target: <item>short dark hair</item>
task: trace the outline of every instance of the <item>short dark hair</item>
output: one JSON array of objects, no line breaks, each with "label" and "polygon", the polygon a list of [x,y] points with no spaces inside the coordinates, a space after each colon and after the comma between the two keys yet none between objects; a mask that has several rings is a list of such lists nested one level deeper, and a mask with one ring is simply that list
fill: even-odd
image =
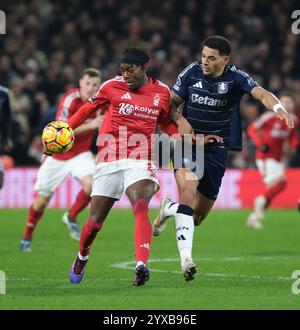
[{"label": "short dark hair", "polygon": [[93,68],[86,68],[82,73],[81,78],[82,78],[86,75],[87,75],[92,78],[97,77],[99,77],[101,80],[101,71],[97,69]]},{"label": "short dark hair", "polygon": [[214,35],[209,37],[204,41],[204,46],[206,46],[210,48],[218,50],[220,55],[223,56],[230,55],[231,51],[231,42],[226,38],[222,36],[218,35]]},{"label": "short dark hair", "polygon": [[141,48],[133,47],[131,48],[129,48],[125,49],[122,55],[121,59],[121,63],[125,63],[132,64],[142,65],[142,66],[149,62],[149,56],[145,50]]}]

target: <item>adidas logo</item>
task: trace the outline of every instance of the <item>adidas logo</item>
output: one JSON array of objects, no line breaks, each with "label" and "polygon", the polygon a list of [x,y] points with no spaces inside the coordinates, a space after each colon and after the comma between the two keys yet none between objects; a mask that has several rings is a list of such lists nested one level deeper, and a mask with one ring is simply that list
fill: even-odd
[{"label": "adidas logo", "polygon": [[132,98],[129,92],[125,93],[122,97],[121,95],[121,99],[132,99]]},{"label": "adidas logo", "polygon": [[197,83],[193,85],[193,87],[197,87],[202,89],[203,88],[202,83],[200,80],[198,83],[197,81]]},{"label": "adidas logo", "polygon": [[178,238],[178,240],[182,240],[180,241],[185,240],[187,239],[183,236],[185,235],[180,235]]},{"label": "adidas logo", "polygon": [[139,246],[147,249],[150,250],[150,244],[148,243],[144,243]]}]

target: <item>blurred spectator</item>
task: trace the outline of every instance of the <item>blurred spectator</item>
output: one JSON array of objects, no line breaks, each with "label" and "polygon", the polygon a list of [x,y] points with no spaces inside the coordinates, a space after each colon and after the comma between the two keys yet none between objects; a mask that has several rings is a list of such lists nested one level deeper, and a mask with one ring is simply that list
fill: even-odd
[{"label": "blurred spectator", "polygon": [[11,109],[13,121],[17,123],[19,135],[19,141],[25,144],[29,142],[30,136],[29,113],[31,106],[31,102],[29,97],[24,91],[25,86],[24,81],[19,77],[16,76],[11,79],[9,88],[11,92],[10,95],[10,99]]}]

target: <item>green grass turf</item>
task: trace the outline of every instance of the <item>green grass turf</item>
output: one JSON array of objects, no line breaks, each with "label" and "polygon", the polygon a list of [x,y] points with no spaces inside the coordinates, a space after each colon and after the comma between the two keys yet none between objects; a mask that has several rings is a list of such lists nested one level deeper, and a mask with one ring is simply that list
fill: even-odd
[{"label": "green grass turf", "polygon": [[[0,270],[5,272],[7,280],[5,295],[0,295],[0,309],[160,309],[300,309],[300,295],[294,295],[291,290],[292,282],[291,275],[293,271],[300,268],[300,215],[294,210],[271,210],[267,212],[264,230],[256,231],[245,228],[244,221],[250,211],[212,211],[204,224],[195,229],[194,250],[193,255],[200,271],[196,280],[187,284],[180,273],[179,261],[172,222],[160,237],[153,239],[151,258],[157,260],[149,263],[151,278],[145,287],[136,287],[132,285],[133,269],[115,268],[114,264],[130,268],[134,267],[134,260],[133,227],[134,221],[130,210],[113,210],[109,216],[102,232],[98,234],[91,255],[83,282],[79,285],[70,285],[68,277],[69,269],[77,252],[78,243],[70,239],[66,228],[61,223],[62,210],[48,210],[36,230],[31,253],[24,254],[19,251],[19,243],[24,227],[27,210],[0,210]],[[81,226],[87,216],[88,211],[80,215]],[[153,210],[151,214],[153,219],[157,211]]]}]

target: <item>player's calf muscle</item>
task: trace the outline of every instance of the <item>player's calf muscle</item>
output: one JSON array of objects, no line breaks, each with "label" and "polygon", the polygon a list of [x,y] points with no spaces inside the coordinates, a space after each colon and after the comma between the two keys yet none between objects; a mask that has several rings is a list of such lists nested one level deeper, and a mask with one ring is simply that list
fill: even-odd
[{"label": "player's calf muscle", "polygon": [[194,219],[194,224],[195,226],[199,226],[203,221],[206,218],[207,214],[198,213],[194,213],[193,217]]},{"label": "player's calf muscle", "polygon": [[196,190],[197,186],[192,182],[186,182],[185,184],[181,185],[178,187],[179,191],[179,203],[182,204],[189,205],[187,206],[193,207],[194,202],[196,197]]},{"label": "player's calf muscle", "polygon": [[195,210],[194,213],[193,218],[194,216],[194,224],[195,226],[199,226],[206,218],[213,206],[215,201],[213,200],[208,200],[208,199],[206,200],[201,202],[197,202],[195,207],[194,210]]}]

